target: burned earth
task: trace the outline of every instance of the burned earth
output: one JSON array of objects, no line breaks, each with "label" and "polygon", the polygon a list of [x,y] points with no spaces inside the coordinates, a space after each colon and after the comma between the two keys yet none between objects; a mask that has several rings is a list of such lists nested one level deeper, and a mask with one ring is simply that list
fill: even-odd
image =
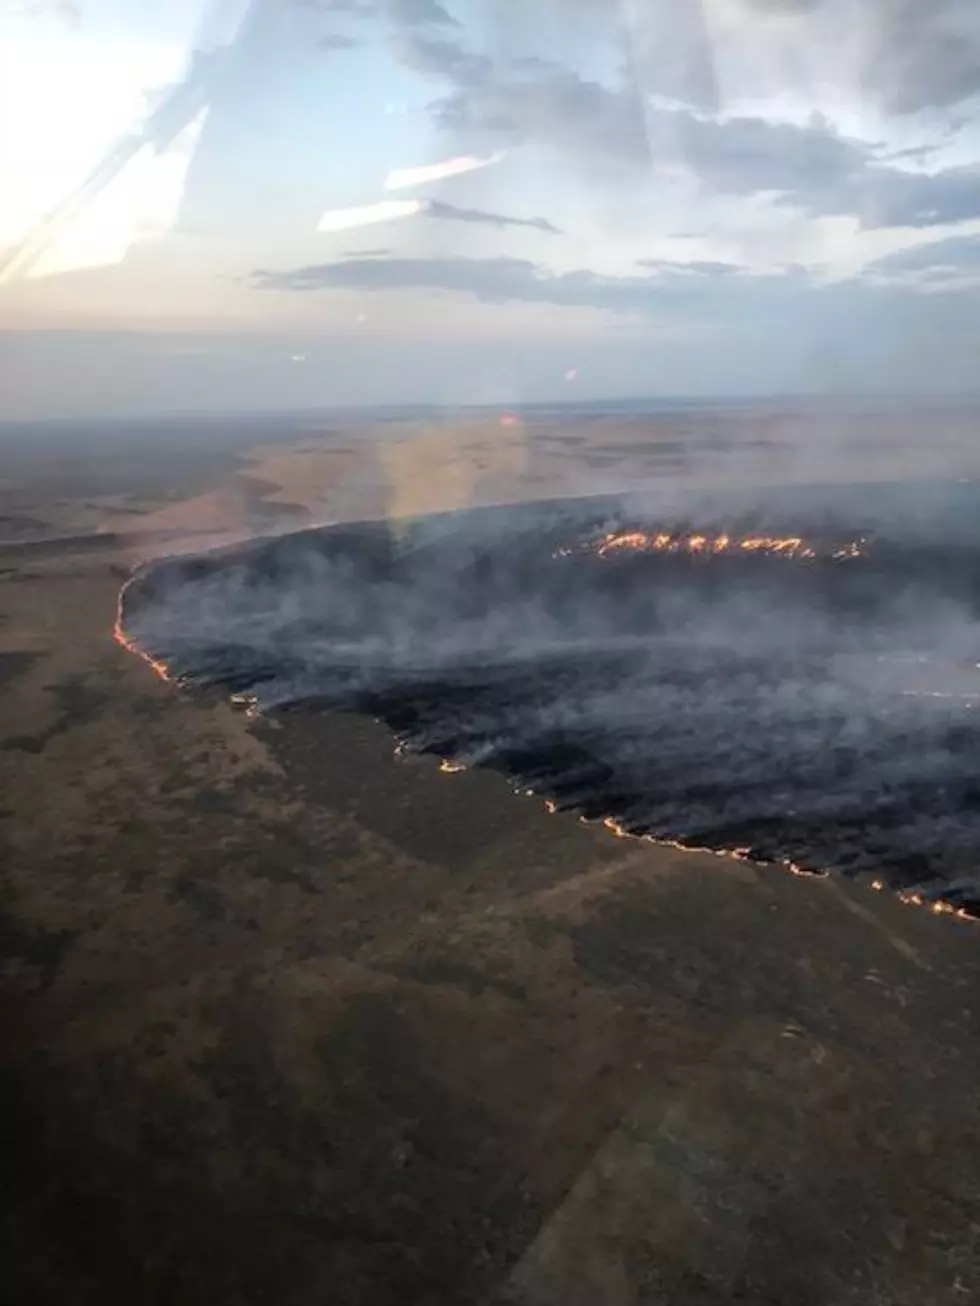
[{"label": "burned earth", "polygon": [[576,499],[305,530],[198,555],[162,559],[136,572],[120,596],[117,638],[182,687],[228,693],[252,710],[314,713],[339,708],[373,715],[390,725],[400,750],[433,754],[447,771],[480,765],[506,773],[516,789],[622,833],[780,863],[798,872],[865,873],[938,911],[980,914],[980,529],[980,497],[972,484],[810,488],[768,494]]}]

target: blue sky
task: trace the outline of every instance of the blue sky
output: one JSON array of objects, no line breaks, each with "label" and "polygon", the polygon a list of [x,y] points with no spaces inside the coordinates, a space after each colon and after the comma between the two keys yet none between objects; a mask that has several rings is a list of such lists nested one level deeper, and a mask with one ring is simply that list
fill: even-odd
[{"label": "blue sky", "polygon": [[121,134],[132,130],[186,74],[196,50],[217,52],[203,111],[173,141],[149,143],[40,251],[9,265],[0,287],[0,381],[4,416],[389,402],[503,403],[569,397],[976,389],[975,341],[980,323],[980,7],[970,0],[437,0],[174,0],[165,6],[126,0],[15,0],[0,12],[0,247],[12,252]]}]

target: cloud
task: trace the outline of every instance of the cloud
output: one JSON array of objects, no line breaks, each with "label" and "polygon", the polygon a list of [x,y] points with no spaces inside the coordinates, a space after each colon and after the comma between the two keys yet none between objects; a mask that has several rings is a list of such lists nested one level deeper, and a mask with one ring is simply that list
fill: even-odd
[{"label": "cloud", "polygon": [[532,228],[548,234],[563,234],[561,229],[543,217],[526,218],[504,215],[494,212],[459,207],[440,201],[430,201],[426,206],[424,211],[427,216],[467,223],[482,224],[499,228],[510,227],[519,227]]},{"label": "cloud", "polygon": [[974,0],[880,0],[873,10],[875,17],[868,56],[869,81],[877,88],[887,109],[900,114],[914,113],[924,109],[948,108],[980,92],[980,11]]},{"label": "cloud", "polygon": [[[946,169],[932,174],[914,174],[892,169],[875,168],[858,180],[859,204],[855,206],[865,227],[908,226],[925,228],[963,221],[980,217],[980,166],[973,165]],[[842,204],[836,211],[848,211]]]},{"label": "cloud", "polygon": [[643,259],[638,261],[637,266],[668,274],[690,274],[702,276],[729,276],[747,271],[742,265],[723,261],[705,260],[678,261],[658,259]]},{"label": "cloud", "polygon": [[359,41],[349,36],[341,34],[331,34],[320,38],[316,43],[317,47],[321,49],[335,51],[352,49],[360,45]]},{"label": "cloud", "polygon": [[595,306],[599,301],[618,296],[635,302],[640,291],[645,299],[650,287],[648,278],[630,278],[614,282],[590,272],[551,274],[520,258],[399,258],[382,261],[350,260],[340,263],[314,265],[285,272],[256,271],[252,282],[258,288],[309,292],[324,289],[353,288],[372,290],[419,288],[465,293],[483,301],[498,303],[512,301]]},{"label": "cloud", "polygon": [[393,41],[394,51],[398,60],[405,68],[425,76],[446,79],[459,87],[475,87],[483,84],[490,76],[493,65],[489,58],[468,51],[456,42],[447,38],[426,35],[417,31],[412,27],[396,28]]},{"label": "cloud", "polygon": [[[604,81],[534,52],[497,59],[444,34],[434,36],[401,23],[394,44],[395,54],[408,68],[449,85],[429,107],[438,126],[487,149],[532,143],[554,150],[585,170],[633,169],[647,177],[660,171],[685,172],[716,195],[763,196],[812,216],[855,215],[864,227],[932,226],[980,216],[980,167],[916,168],[938,145],[918,142],[887,152],[883,143],[848,135],[818,112],[807,123],[758,111],[720,112],[714,68],[723,69],[729,51],[723,42],[713,51],[700,0],[667,0],[655,7],[625,6],[633,18],[619,36],[628,56],[624,65]],[[864,0],[858,13],[854,0],[730,0],[726,11],[747,51],[758,45],[765,66],[769,25],[796,32],[789,45],[773,46],[785,64],[788,53],[809,58],[816,47],[817,82],[835,86],[834,49],[849,38],[848,76],[860,80],[847,93],[862,112],[875,102],[894,115],[951,107],[980,90],[980,5],[974,0]],[[498,25],[512,36],[498,41],[502,49],[526,46],[526,30],[514,9],[497,8]],[[947,138],[956,125],[935,120],[931,132]],[[611,19],[608,30],[615,35],[619,20]],[[783,68],[786,94],[794,94]],[[892,143],[904,139],[898,127]]]},{"label": "cloud", "polygon": [[[462,208],[442,201],[410,199],[399,201],[381,201],[371,204],[327,211],[321,217],[317,230],[323,233],[335,233],[422,215],[437,219],[489,226],[497,228],[516,227],[533,229],[552,235],[563,234],[559,228],[543,217],[519,217],[470,208]],[[363,252],[362,257],[373,257],[389,252],[383,249]]]},{"label": "cloud", "polygon": [[773,14],[792,14],[811,13],[825,5],[826,0],[747,0],[748,6],[764,13]]},{"label": "cloud", "polygon": [[[573,69],[547,63],[542,71],[529,75],[500,75],[457,86],[432,106],[437,124],[454,131],[464,130],[506,143],[532,140],[584,159],[614,159],[649,168],[650,148],[642,102],[632,89],[613,90],[583,77]],[[442,76],[452,77],[452,68],[445,64],[439,71]]]},{"label": "cloud", "polygon": [[980,278],[980,236],[962,236],[932,242],[885,256],[868,265],[864,271],[865,278],[873,284],[902,286],[931,291],[954,291],[958,289],[975,289]]},{"label": "cloud", "polygon": [[330,12],[342,13],[360,17],[373,17],[377,12],[376,6],[367,0],[320,0],[320,6]]},{"label": "cloud", "polygon": [[855,215],[866,229],[902,226],[926,228],[980,217],[980,166],[950,167],[933,172],[913,172],[879,162],[872,146],[847,138],[820,122],[805,126],[746,117],[715,121],[683,111],[651,114],[652,139],[662,139],[707,187],[719,194],[749,195],[769,192],[779,203],[792,205],[813,216]]},{"label": "cloud", "polygon": [[[704,301],[704,291],[688,276],[665,281],[659,275],[611,277],[585,270],[554,273],[523,259],[495,257],[491,258],[397,258],[382,260],[353,259],[343,262],[313,265],[286,271],[256,270],[251,277],[254,288],[301,292],[335,289],[382,290],[416,289],[460,293],[488,303],[520,302],[583,308],[628,315],[650,315],[668,307],[678,308]],[[808,283],[803,273],[777,277],[745,277],[745,284],[752,293],[771,299],[789,287],[797,289]]]},{"label": "cloud", "polygon": [[[719,81],[725,82],[749,50],[752,66],[781,62],[786,72],[790,63],[816,70],[818,82],[832,85],[845,69],[853,91],[879,103],[886,112],[902,114],[953,106],[980,92],[980,9],[975,0],[726,0],[725,5],[707,5],[706,0],[659,0],[655,5],[635,1],[623,4],[566,4],[550,9],[551,20],[562,33],[577,12],[591,11],[590,34],[626,51],[625,81],[642,94],[709,111],[719,108]],[[520,5],[495,5],[493,26],[504,48],[519,48],[528,44],[528,23]],[[558,67],[550,57],[523,50],[509,61],[509,69],[541,74]]]},{"label": "cloud", "polygon": [[667,2],[642,7],[635,3],[625,6],[629,74],[642,92],[709,111],[718,108],[719,94],[715,53],[706,23],[702,0],[685,0],[681,3],[673,3]]},{"label": "cloud", "polygon": [[745,197],[762,194],[813,216],[855,215],[864,227],[913,226],[928,227],[980,217],[980,167],[970,165],[918,173],[882,162],[874,145],[845,136],[818,116],[805,125],[755,116],[717,117],[679,106],[643,105],[631,89],[613,90],[567,69],[548,68],[544,74],[456,89],[436,105],[437,118],[446,128],[467,129],[499,143],[530,141],[547,144],[588,166],[616,161],[648,174],[664,167],[686,171],[712,193]]},{"label": "cloud", "polygon": [[940,267],[957,267],[980,268],[980,236],[961,236],[933,242],[897,252],[877,260],[871,267],[882,271],[917,271]]},{"label": "cloud", "polygon": [[[789,44],[814,49],[835,32],[847,46],[845,60],[856,64],[863,94],[878,101],[887,113],[905,114],[950,107],[980,92],[980,9],[974,0],[728,0],[722,18],[730,25],[752,33],[753,43],[761,49],[776,27],[785,38],[787,20],[794,21]],[[702,106],[710,102],[710,68],[714,54],[724,63],[727,50],[713,51],[701,0],[668,1],[638,13],[631,32],[640,52],[638,67],[647,78],[646,89]],[[834,52],[828,45],[825,56],[830,73]]]},{"label": "cloud", "polygon": [[805,196],[841,186],[867,166],[872,157],[868,147],[843,137],[821,122],[804,126],[757,117],[707,118],[686,110],[652,109],[645,118],[649,147],[671,153],[676,161],[684,163],[713,189],[721,193],[748,194],[764,191]]},{"label": "cloud", "polygon": [[385,10],[390,20],[399,26],[410,27],[430,25],[449,26],[459,26],[458,22],[438,0],[385,0]]},{"label": "cloud", "polygon": [[[714,190],[747,195],[762,191],[811,194],[845,182],[875,160],[869,146],[844,138],[822,121],[804,126],[757,117],[716,118],[680,105],[646,103],[631,84],[614,89],[560,65],[548,64],[525,75],[503,74],[459,85],[433,105],[437,121],[446,128],[469,131],[504,142],[536,141],[584,160],[616,160],[649,171],[665,164],[686,166]],[[451,80],[458,50],[456,55],[446,58],[434,71]]]}]

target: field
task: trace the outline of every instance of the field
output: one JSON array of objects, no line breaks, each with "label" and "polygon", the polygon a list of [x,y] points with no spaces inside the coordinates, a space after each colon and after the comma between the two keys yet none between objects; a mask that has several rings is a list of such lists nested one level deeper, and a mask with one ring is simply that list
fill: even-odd
[{"label": "field", "polygon": [[651,474],[687,475],[691,439],[583,417],[554,455],[543,432],[484,418],[454,427],[415,422],[366,432],[350,425],[195,437],[166,430],[136,446],[119,433],[4,435],[0,514],[0,883],[3,1157],[0,1296],[13,1303],[237,1304],[615,1306],[657,1302],[891,1306],[968,1302],[980,1291],[979,927],[934,915],[869,889],[621,839],[512,795],[502,777],[476,772],[446,776],[428,759],[395,759],[388,730],[362,717],[306,713],[253,721],[222,699],[183,694],[113,640],[118,591],[138,559],[323,520],[609,488],[641,435]]}]

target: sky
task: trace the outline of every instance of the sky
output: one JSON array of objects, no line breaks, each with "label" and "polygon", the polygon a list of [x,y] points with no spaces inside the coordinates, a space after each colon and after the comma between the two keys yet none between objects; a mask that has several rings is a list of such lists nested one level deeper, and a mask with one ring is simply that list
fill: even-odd
[{"label": "sky", "polygon": [[628,396],[715,398],[741,395],[975,392],[980,321],[980,5],[968,0],[314,0],[0,0],[0,418],[406,403],[495,404]]}]

